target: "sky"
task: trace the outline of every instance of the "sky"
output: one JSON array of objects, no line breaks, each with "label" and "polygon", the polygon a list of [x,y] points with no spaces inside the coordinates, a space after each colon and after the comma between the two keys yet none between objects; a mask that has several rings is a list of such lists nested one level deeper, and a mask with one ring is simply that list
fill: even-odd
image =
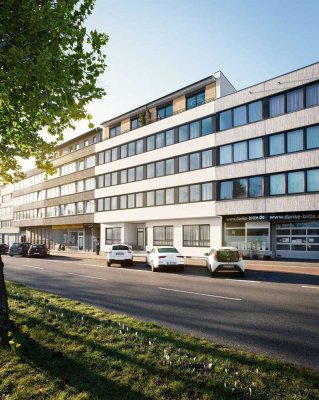
[{"label": "sky", "polygon": [[[104,75],[99,78],[98,84],[105,88],[107,95],[101,100],[92,102],[88,107],[96,126],[107,120],[196,81],[211,75],[220,69],[234,86],[238,90],[319,61],[317,49],[319,6],[319,0],[148,0],[96,0],[94,11],[86,21],[87,28],[105,32],[109,35],[109,43],[105,48],[107,67]],[[76,130],[65,132],[65,141],[88,131],[88,121],[81,121],[76,124]],[[31,160],[22,162],[24,170],[30,169],[33,165]]]}]

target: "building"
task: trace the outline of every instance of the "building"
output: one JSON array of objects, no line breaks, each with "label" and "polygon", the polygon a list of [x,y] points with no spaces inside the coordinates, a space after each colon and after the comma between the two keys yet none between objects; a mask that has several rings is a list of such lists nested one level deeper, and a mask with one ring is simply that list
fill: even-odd
[{"label": "building", "polygon": [[19,240],[19,228],[13,226],[12,221],[13,223],[13,197],[12,199],[13,191],[13,185],[4,186],[0,187],[0,243],[5,243],[11,246],[11,244]]},{"label": "building", "polygon": [[155,245],[174,245],[186,256],[202,256],[210,248],[225,245],[237,246],[245,255],[315,259],[319,256],[319,64],[317,63],[239,91],[235,90],[221,72],[103,123],[103,141],[96,145],[98,161],[95,171],[97,178],[95,222],[101,224],[101,249],[105,250],[108,244],[119,241],[131,243],[135,249],[150,249]]}]

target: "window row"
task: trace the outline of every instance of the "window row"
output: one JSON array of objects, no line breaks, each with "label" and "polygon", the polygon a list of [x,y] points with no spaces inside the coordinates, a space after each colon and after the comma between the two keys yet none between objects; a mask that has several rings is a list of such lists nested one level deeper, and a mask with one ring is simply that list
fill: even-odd
[{"label": "window row", "polygon": [[206,182],[208,183],[197,184],[150,191],[137,193],[128,194],[97,199],[97,212],[106,211],[128,209],[166,205],[189,203],[192,202],[208,201],[213,199],[213,186],[212,182]]},{"label": "window row", "polygon": [[[183,247],[210,247],[210,227],[209,223],[204,225],[183,225]],[[174,226],[153,226],[153,246],[174,246]]]},{"label": "window row", "polygon": [[11,228],[12,226],[12,220],[3,220],[5,221],[0,221],[0,228]]},{"label": "window row", "polygon": [[12,194],[10,193],[11,194],[4,195],[2,196],[1,201],[2,203],[6,203],[11,201],[12,199]]},{"label": "window row", "polygon": [[0,209],[0,215],[3,216],[7,215],[12,214],[12,206],[8,207],[4,207]]},{"label": "window row", "polygon": [[139,154],[161,148],[185,141],[195,138],[213,133],[214,129],[213,124],[213,117],[208,117],[201,120],[194,121],[190,123],[162,132],[145,137],[104,151],[98,154],[98,161],[99,165],[107,163]]},{"label": "window row", "polygon": [[188,154],[174,158],[159,161],[114,172],[98,176],[98,188],[106,187],[143,180],[158,177],[166,176],[174,174],[213,166],[213,153],[212,148],[204,151]]}]

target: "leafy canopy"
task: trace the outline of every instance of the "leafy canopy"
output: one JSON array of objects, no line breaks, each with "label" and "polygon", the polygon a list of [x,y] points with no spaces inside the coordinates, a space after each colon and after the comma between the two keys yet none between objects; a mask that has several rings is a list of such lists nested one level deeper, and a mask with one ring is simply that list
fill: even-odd
[{"label": "leafy canopy", "polygon": [[[106,69],[105,58],[101,48],[108,42],[108,36],[95,30],[88,32],[83,23],[92,12],[96,0],[0,0],[0,176],[0,180],[7,183],[15,181],[24,175],[16,157],[26,158],[35,157],[37,167],[52,173],[52,155],[57,142],[63,138],[63,131],[68,128],[74,128],[74,121],[86,118],[90,121],[91,117],[84,108],[91,100],[103,98],[105,90],[97,85],[97,79]],[[43,137],[43,132],[48,132],[52,138],[49,144]]]}]

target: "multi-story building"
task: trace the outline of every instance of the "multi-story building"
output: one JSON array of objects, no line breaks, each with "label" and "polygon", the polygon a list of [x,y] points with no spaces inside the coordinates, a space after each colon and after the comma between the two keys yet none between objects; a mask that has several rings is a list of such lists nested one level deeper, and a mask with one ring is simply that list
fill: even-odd
[{"label": "multi-story building", "polygon": [[13,226],[12,222],[13,220],[13,185],[9,185],[7,186],[0,187],[0,243],[5,243],[9,245],[9,246],[13,243],[19,240],[19,228]]},{"label": "multi-story building", "polygon": [[56,158],[52,161],[57,173],[48,177],[40,170],[34,169],[26,173],[27,177],[14,185],[13,200],[13,219],[12,226],[20,229],[20,240],[36,243],[44,243],[55,249],[62,243],[68,248],[75,250],[86,250],[91,251],[95,249],[96,241],[99,236],[99,226],[94,223],[94,215],[95,203],[94,199],[95,181],[95,146],[101,139],[101,128],[96,128],[61,145],[57,149]]},{"label": "multi-story building", "polygon": [[243,253],[282,257],[319,258],[319,65],[318,63],[236,92],[221,72],[103,123],[104,140],[97,145],[98,161],[95,171],[97,178],[95,221],[101,224],[101,249],[105,249],[109,243],[120,241],[130,243],[136,248],[149,249],[154,245],[176,245],[184,255],[201,256],[210,248],[224,244],[238,247]]}]

